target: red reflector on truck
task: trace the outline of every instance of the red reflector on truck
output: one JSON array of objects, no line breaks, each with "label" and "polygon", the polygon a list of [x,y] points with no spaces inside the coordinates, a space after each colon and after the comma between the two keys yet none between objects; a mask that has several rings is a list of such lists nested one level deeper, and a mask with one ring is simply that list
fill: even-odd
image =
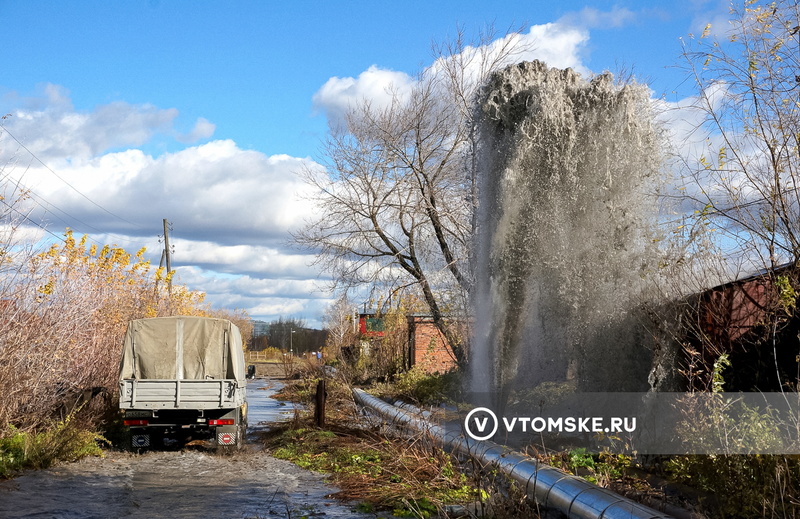
[{"label": "red reflector on truck", "polygon": [[147,421],[149,420],[141,419],[126,419],[128,420],[123,420],[123,424],[126,426],[147,426],[149,422]]},{"label": "red reflector on truck", "polygon": [[211,419],[208,421],[208,425],[233,425],[235,424],[235,420],[233,419]]}]

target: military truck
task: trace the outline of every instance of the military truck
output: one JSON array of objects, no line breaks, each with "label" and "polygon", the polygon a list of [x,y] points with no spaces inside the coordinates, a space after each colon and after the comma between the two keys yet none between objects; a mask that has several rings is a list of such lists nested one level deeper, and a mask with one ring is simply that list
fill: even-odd
[{"label": "military truck", "polygon": [[135,449],[162,447],[167,440],[182,443],[190,439],[208,439],[221,448],[241,447],[245,436],[247,411],[245,365],[240,331],[233,323],[224,319],[188,316],[135,319],[129,323],[124,340],[119,375],[119,404],[123,417],[123,423],[130,431],[130,446]]}]

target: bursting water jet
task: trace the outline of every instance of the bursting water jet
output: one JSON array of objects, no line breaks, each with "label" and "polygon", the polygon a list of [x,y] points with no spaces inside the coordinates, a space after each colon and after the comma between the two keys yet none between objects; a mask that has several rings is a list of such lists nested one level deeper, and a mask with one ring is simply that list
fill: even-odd
[{"label": "bursting water jet", "polygon": [[[658,177],[660,148],[647,87],[636,84],[620,84],[608,73],[586,81],[573,71],[550,68],[540,62],[524,62],[507,68],[490,77],[479,101],[479,229],[476,247],[475,334],[470,357],[472,391],[490,393],[501,406],[513,386],[529,387],[547,381],[574,381],[578,388],[600,391],[646,389],[650,358],[634,312],[655,259],[651,234],[656,208],[651,183]],[[632,374],[623,381],[617,376],[624,371]]]}]

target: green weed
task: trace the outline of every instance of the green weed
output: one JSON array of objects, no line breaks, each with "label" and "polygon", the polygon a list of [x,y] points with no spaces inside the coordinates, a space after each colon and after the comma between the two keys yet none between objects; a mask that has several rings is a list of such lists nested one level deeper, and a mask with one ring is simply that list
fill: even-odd
[{"label": "green weed", "polygon": [[408,371],[398,374],[393,383],[379,387],[372,393],[388,395],[404,400],[408,400],[422,405],[439,403],[449,401],[458,393],[460,386],[460,373],[453,371],[443,374],[428,374],[415,367]]},{"label": "green weed", "polygon": [[302,427],[294,430],[288,427],[282,431],[273,430],[267,444],[274,456],[291,461],[301,467],[327,474],[335,484],[342,489],[338,494],[341,498],[362,503],[361,507],[371,506],[376,509],[391,510],[399,517],[431,517],[442,504],[461,504],[474,501],[480,496],[477,490],[469,484],[466,476],[458,470],[452,459],[442,451],[432,452],[417,443],[404,440],[392,440],[368,431],[338,427],[325,431]]},{"label": "green weed", "polygon": [[31,433],[17,430],[14,426],[9,426],[0,436],[0,478],[10,478],[14,473],[24,469],[42,469],[47,468],[59,461],[73,461],[88,456],[102,456],[102,451],[99,444],[106,441],[103,437],[94,432],[81,429],[72,424],[69,417],[43,432]]}]

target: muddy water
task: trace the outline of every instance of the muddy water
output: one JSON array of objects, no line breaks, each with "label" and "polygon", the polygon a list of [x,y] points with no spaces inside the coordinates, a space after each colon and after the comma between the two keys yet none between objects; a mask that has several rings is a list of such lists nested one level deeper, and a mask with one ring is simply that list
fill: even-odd
[{"label": "muddy water", "polygon": [[[229,456],[217,455],[206,449],[154,452],[139,455],[114,451],[108,452],[104,458],[90,458],[44,471],[32,471],[12,480],[0,482],[0,518],[109,519],[127,517],[206,519],[323,517],[330,518],[368,518],[374,515],[354,513],[353,506],[325,497],[337,490],[323,482],[323,476],[301,469],[290,463],[274,458],[248,444],[242,452]],[[249,421],[252,431],[265,427],[267,422],[291,417],[294,411],[271,398],[276,386],[263,389],[270,381],[254,380],[248,385]]]},{"label": "muddy water", "polygon": [[278,401],[272,396],[284,386],[278,381],[270,379],[256,379],[248,382],[247,392],[248,404],[248,430],[251,434],[268,427],[270,423],[292,419],[295,412],[295,405],[290,402]]}]

